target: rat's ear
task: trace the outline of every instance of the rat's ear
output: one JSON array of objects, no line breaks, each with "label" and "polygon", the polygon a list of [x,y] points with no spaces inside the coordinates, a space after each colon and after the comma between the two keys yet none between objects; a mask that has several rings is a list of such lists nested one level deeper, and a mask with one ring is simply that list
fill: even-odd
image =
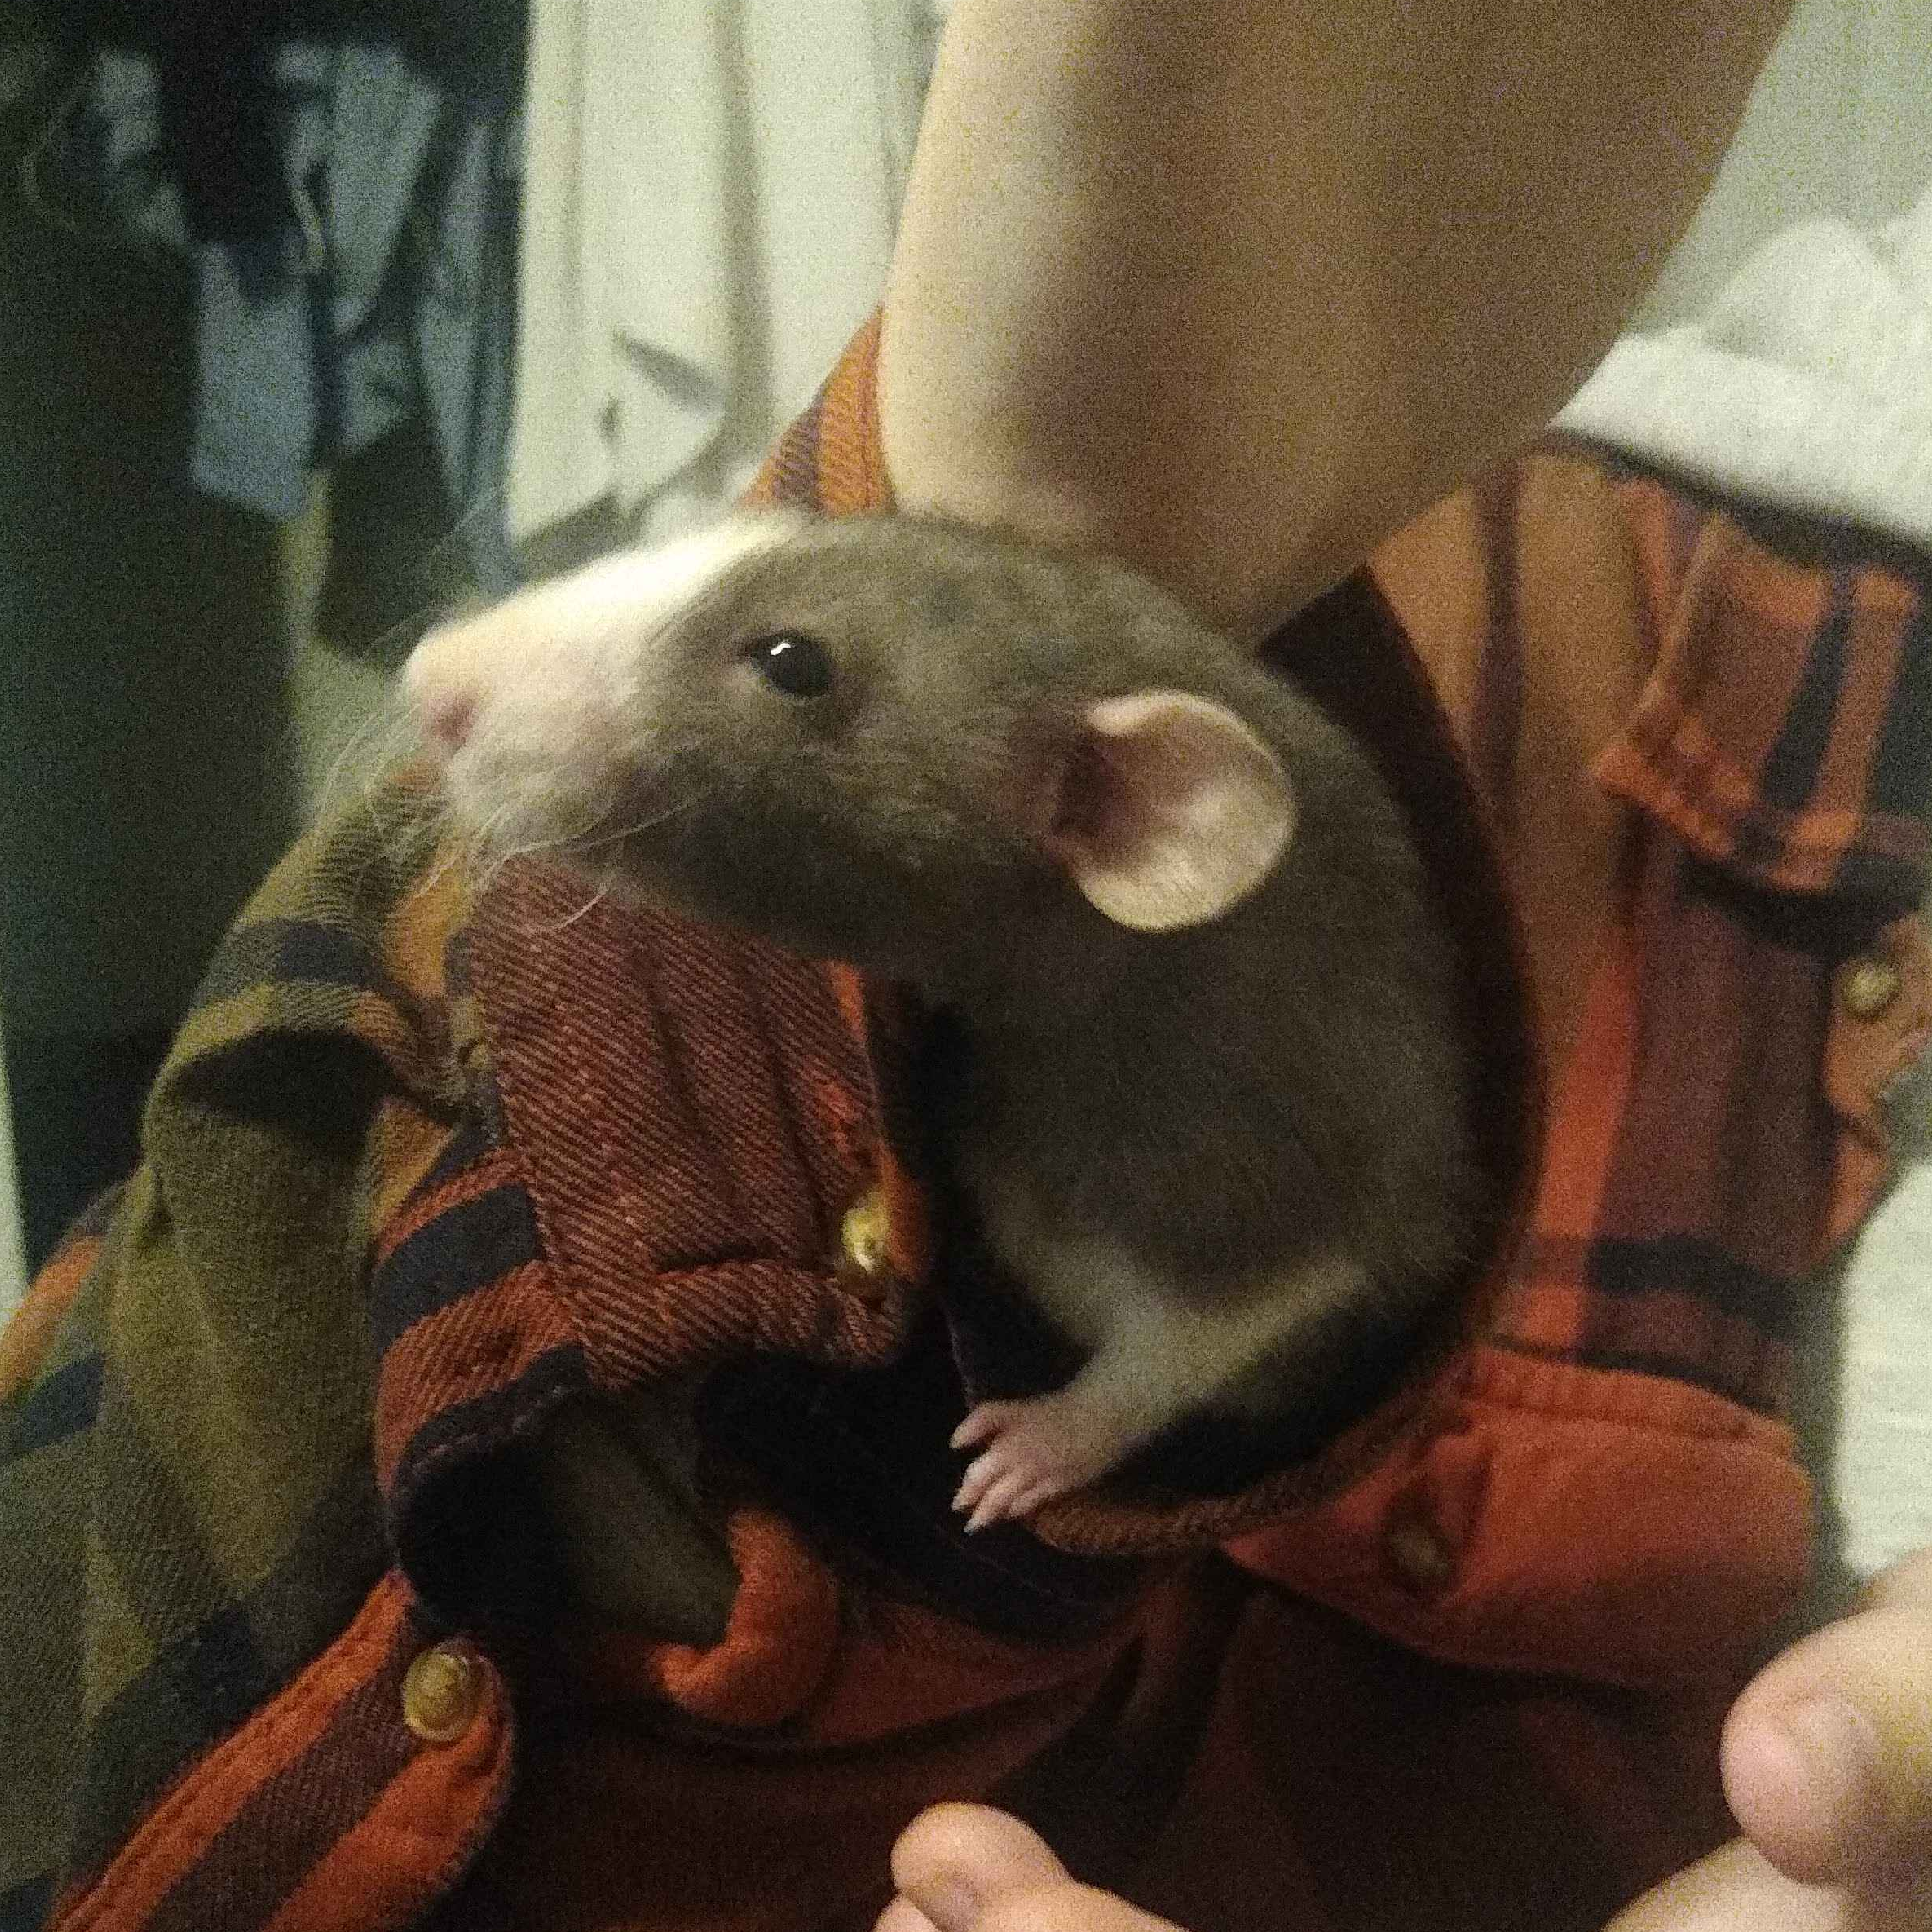
[{"label": "rat's ear", "polygon": [[1277,756],[1240,719],[1219,704],[1178,691],[1152,690],[1093,704],[1082,715],[1080,731],[1062,773],[1055,808],[1042,840],[1090,901],[1118,923],[1140,930],[1162,931],[1202,923],[1228,910],[1263,881],[1283,853],[1295,823],[1295,801]]}]

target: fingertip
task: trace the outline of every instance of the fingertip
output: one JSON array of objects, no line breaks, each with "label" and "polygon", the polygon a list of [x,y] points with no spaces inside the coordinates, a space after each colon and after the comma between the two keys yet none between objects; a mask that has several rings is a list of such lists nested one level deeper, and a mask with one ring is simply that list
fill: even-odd
[{"label": "fingertip", "polygon": [[940,1932],[931,1919],[918,1907],[900,1895],[894,1898],[874,1921],[873,1932]]},{"label": "fingertip", "polygon": [[949,1439],[951,1448],[961,1450],[979,1445],[998,1432],[999,1412],[992,1404],[982,1403],[976,1406],[957,1426]]},{"label": "fingertip", "polygon": [[1722,1768],[1726,1796],[1742,1829],[1771,1862],[1792,1879],[1813,1884],[1844,1878],[1883,1829],[1886,1806],[1878,1773],[1878,1739],[1867,1719],[1845,1699],[1821,1692],[1778,1706],[1741,1704],[1723,1735]]},{"label": "fingertip", "polygon": [[1741,1827],[1776,1867],[1800,1882],[1832,1886],[1888,1884],[1921,1862],[1932,1838],[1932,1569],[1921,1557],[1876,1580],[1866,1607],[1802,1639],[1768,1665],[1739,1698],[1726,1722],[1722,1757],[1726,1792]]},{"label": "fingertip", "polygon": [[979,1804],[947,1803],[929,1808],[914,1819],[894,1846],[890,1867],[900,1900],[915,1917],[886,1932],[925,1932],[919,1919],[935,1932],[970,1932],[985,1909],[1003,1896],[1066,1879],[1064,1866],[1035,1832],[1009,1814]]},{"label": "fingertip", "polygon": [[1075,1882],[1042,1839],[1020,1820],[983,1805],[951,1802],[927,1809],[909,1825],[892,1851],[892,1871],[904,1910],[894,1922],[880,1921],[880,1932],[1179,1932],[1175,1926],[1115,1896]]}]

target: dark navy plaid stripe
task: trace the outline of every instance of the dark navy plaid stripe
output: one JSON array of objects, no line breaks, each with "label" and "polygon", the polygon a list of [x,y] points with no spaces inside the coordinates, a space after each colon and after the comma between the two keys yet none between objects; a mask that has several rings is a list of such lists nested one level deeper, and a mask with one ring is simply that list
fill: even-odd
[{"label": "dark navy plaid stripe", "polygon": [[1804,675],[1789,705],[1781,730],[1758,776],[1758,793],[1766,806],[1797,814],[1811,803],[1832,740],[1848,671],[1851,582],[1844,571],[1832,571],[1829,576],[1829,607],[1813,637]]},{"label": "dark navy plaid stripe", "polygon": [[1783,1337],[1792,1323],[1795,1276],[1769,1272],[1750,1265],[1711,1238],[1680,1236],[1636,1238],[1599,1234],[1589,1245],[1587,1264],[1588,1285],[1608,1296],[1620,1299],[1660,1293],[1685,1295],[1723,1317],[1735,1318],[1772,1338]]},{"label": "dark navy plaid stripe", "polygon": [[346,993],[377,995],[415,1022],[422,1018],[418,998],[385,971],[367,935],[312,920],[262,918],[235,929],[217,951],[196,993],[190,1011],[199,1011],[258,989],[284,1000],[290,987],[306,983],[340,988]]},{"label": "dark navy plaid stripe", "polygon": [[92,1427],[99,1412],[103,1374],[102,1359],[97,1354],[80,1358],[31,1385],[5,1410],[0,1410],[0,1463],[20,1460]]},{"label": "dark navy plaid stripe", "polygon": [[532,1433],[535,1423],[565,1398],[590,1392],[591,1382],[582,1348],[567,1342],[539,1353],[512,1379],[475,1397],[442,1406],[411,1436],[398,1463],[389,1496],[392,1522],[415,1510],[442,1469],[480,1458]]},{"label": "dark navy plaid stripe", "polygon": [[381,1261],[372,1277],[371,1326],[378,1350],[386,1352],[412,1325],[541,1257],[540,1235],[527,1197],[520,1186],[503,1185],[443,1210]]},{"label": "dark navy plaid stripe", "polygon": [[241,1602],[267,1668],[286,1682],[311,1662],[351,1621],[389,1565],[380,1492],[365,1451],[351,1461],[321,1497],[270,1572]]},{"label": "dark navy plaid stripe", "polygon": [[[161,1785],[183,1764],[247,1717],[277,1686],[242,1608],[194,1531],[204,1515],[171,1479],[170,1465],[141,1427],[136,1406],[109,1374],[96,1434],[96,1453],[103,1466],[139,1472],[139,1482],[102,1486],[96,1502],[95,1530],[136,1624],[159,1644],[149,1663],[94,1720],[77,1809],[71,1869],[82,1872],[104,1861]],[[184,1605],[216,1605],[184,1634],[178,1626]]]},{"label": "dark navy plaid stripe", "polygon": [[1511,1335],[1490,1336],[1488,1345],[1513,1355],[1614,1374],[1636,1374],[1689,1386],[1730,1402],[1760,1407],[1764,1406],[1750,1400],[1748,1391],[1741,1393],[1736,1377],[1714,1369],[1707,1373],[1702,1363],[1688,1362],[1678,1353],[1587,1344],[1553,1347]]},{"label": "dark navy plaid stripe", "polygon": [[91,1724],[70,1854],[72,1872],[83,1873],[102,1866],[175,1774],[248,1718],[280,1686],[262,1659],[243,1606],[231,1603],[223,1605],[185,1637],[167,1647]]},{"label": "dark navy plaid stripe", "polygon": [[378,956],[365,935],[305,920],[266,918],[239,926],[230,933],[214,954],[196,993],[194,1009],[211,1006],[259,987],[278,988],[291,978],[322,981],[358,990],[377,990],[385,980]]},{"label": "dark navy plaid stripe", "polygon": [[498,1148],[502,1142],[487,1121],[466,1114],[450,1136],[430,1171],[412,1191],[412,1200],[419,1200],[440,1191]]},{"label": "dark navy plaid stripe", "polygon": [[1670,1235],[1646,1237],[1623,1237],[1600,1232],[1588,1244],[1591,1285],[1612,1294],[1649,1293],[1667,1288],[1690,1291],[1697,1299],[1724,1312],[1756,1321],[1767,1319],[1783,1306],[1795,1277],[1752,1267],[1710,1237]]},{"label": "dark navy plaid stripe", "polygon": [[324,1735],[275,1776],[259,1785],[210,1844],[200,1863],[161,1900],[143,1932],[199,1932],[213,1924],[264,1925],[337,1842],[355,1826],[421,1747],[401,1719],[400,1678],[410,1651],[404,1646],[382,1673],[355,1688],[337,1710]]},{"label": "dark navy plaid stripe", "polygon": [[[73,1870],[84,1872],[104,1861],[141,1811],[179,1767],[211,1747],[332,1641],[384,1573],[387,1560],[373,1475],[365,1462],[350,1468],[328,1489],[270,1575],[245,1596],[225,1601],[192,1630],[165,1647],[94,1721],[71,1858]],[[179,1494],[156,1495],[165,1483],[157,1458],[148,1461],[152,1521],[170,1525],[168,1562],[117,1567],[117,1577],[144,1626],[182,1601],[220,1601],[227,1594],[206,1553],[184,1543],[185,1526],[195,1520]],[[103,1537],[108,1548],[129,1548],[126,1526]],[[189,1593],[176,1596],[184,1575],[191,1579]]]},{"label": "dark navy plaid stripe", "polygon": [[0,1932],[38,1932],[44,1923],[53,1901],[55,1886],[55,1875],[50,1872],[27,1881],[0,1895]]},{"label": "dark navy plaid stripe", "polygon": [[1894,853],[1851,846],[1841,855],[1832,889],[1839,902],[1857,900],[1876,908],[1878,917],[1889,920],[1917,912],[1924,899],[1928,865],[1932,865],[1932,834],[1917,851]]}]

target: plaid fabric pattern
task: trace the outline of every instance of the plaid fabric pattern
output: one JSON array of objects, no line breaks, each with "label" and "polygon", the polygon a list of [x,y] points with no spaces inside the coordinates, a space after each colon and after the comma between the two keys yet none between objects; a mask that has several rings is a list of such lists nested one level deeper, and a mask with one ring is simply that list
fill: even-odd
[{"label": "plaid fabric pattern", "polygon": [[1857,531],[1724,510],[1605,455],[1632,539],[1650,582],[1660,634],[1658,666],[1625,737],[1600,764],[1603,782],[1671,826],[1694,855],[1742,883],[1778,892],[1824,895],[1897,917],[1921,904],[1928,862],[1926,746],[1932,743],[1932,617],[1926,610],[1927,560],[1902,545],[1875,548]]},{"label": "plaid fabric pattern", "polygon": [[[398,1720],[399,1683],[417,1650],[534,1580],[545,1551],[491,1530],[520,1516],[503,1454],[570,1396],[765,1357],[783,1375],[733,1385],[742,1444],[773,1461],[828,1413],[820,1372],[884,1373],[915,1337],[905,1294],[858,1291],[832,1266],[839,1214],[865,1185],[886,1183],[898,1275],[922,1275],[926,1242],[894,1119],[905,1095],[884,992],[735,941],[596,909],[565,926],[556,883],[514,867],[479,907],[407,773],[292,854],[224,944],[149,1106],[143,1169],[58,1255],[0,1346],[0,1927],[400,1923],[448,1887],[491,1830],[507,1789],[511,1725],[499,1677],[469,1755],[431,1752]],[[1918,1000],[1928,983],[1907,917],[1925,881],[1926,574],[1916,558],[1800,555],[1656,479],[1593,457],[1585,465],[1627,549],[1628,606],[1573,611],[1584,645],[1612,633],[1649,667],[1640,704],[1600,762],[1601,782],[1635,810],[1610,947],[1596,968],[1577,1054],[1539,1117],[1508,900],[1469,847],[1466,783],[1371,589],[1353,584],[1274,645],[1321,698],[1381,742],[1470,946],[1470,1027],[1484,1048],[1490,1163],[1500,1179],[1538,1171],[1506,1265],[1483,1284],[1480,1335],[1440,1335],[1323,1458],[1220,1499],[1085,1499],[972,1554],[991,1602],[1033,1602],[1058,1646],[970,1634],[929,1606],[906,1613],[887,1679],[919,1704],[944,1683],[967,1709],[1019,1683],[1069,1723],[1118,1643],[1148,1556],[1246,1531],[1245,1559],[1431,1651],[1577,1670],[1606,1657],[1604,1576],[1630,1556],[1603,1525],[1602,1425],[1634,1418],[1666,1492],[1723,1456],[1719,1507],[1773,1510],[1764,1546],[1692,1550],[1736,1587],[1691,1604],[1762,1615],[1803,1492],[1778,1438],[1785,1311],[1821,1245],[1864,1211],[1884,1168],[1875,1064],[1842,1013],[1842,975],[1884,949]],[[1530,614],[1566,594],[1510,471],[1478,502],[1471,558],[1479,690],[1460,747],[1505,849],[1539,807]],[[655,1656],[651,1688],[709,1722],[792,1716],[835,1640],[837,1599],[792,1531],[775,1520],[735,1545],[771,1626],[757,1659]],[[818,403],[781,442],[756,495],[848,510],[884,503],[867,328]],[[1390,1580],[1388,1527],[1420,1524],[1466,1574],[1437,1589]],[[842,1742],[893,1728],[863,1669],[833,1703]],[[1567,1425],[1592,1430],[1572,1489],[1582,1528],[1550,1504]],[[943,1505],[881,1520],[871,1562],[943,1524]],[[822,1432],[859,1467],[883,1406]],[[1477,1414],[1508,1414],[1516,1435],[1468,1454]],[[944,1551],[925,1582],[938,1600],[969,1587]]]},{"label": "plaid fabric pattern", "polygon": [[298,849],[265,886],[214,960],[149,1105],[146,1163],[113,1209],[79,1228],[38,1285],[34,1314],[45,1353],[17,1363],[0,1420],[0,1516],[9,1525],[0,1731],[12,1766],[0,1803],[0,1924],[32,1924],[59,1878],[95,1870],[179,1770],[253,1714],[341,1634],[387,1566],[369,1436],[362,1242],[385,1145],[422,1138],[454,1110],[435,962],[412,956],[412,928],[449,880],[422,889],[427,838],[408,790]]},{"label": "plaid fabric pattern", "polygon": [[[1419,639],[1468,681],[1445,693],[1467,764],[1483,790],[1526,926],[1575,990],[1574,1038],[1545,1101],[1536,1189],[1474,1333],[1411,1454],[1391,1461],[1325,1517],[1242,1540],[1254,1566],[1441,1659],[1532,1669],[1588,1668],[1605,1679],[1649,1684],[1729,1670],[1805,1571],[1809,1496],[1786,1426],[1794,1321],[1824,1259],[1868,1213],[1890,1167],[1895,1123],[1887,1105],[1932,1038],[1932,952],[1918,912],[1927,888],[1932,566],[1923,555],[1836,530],[1745,515],[1605,453],[1557,441],[1493,472],[1390,545],[1376,566]],[[1615,803],[1602,892],[1569,859]]]},{"label": "plaid fabric pattern", "polygon": [[[1789,1321],[1815,1267],[1871,1202],[1839,1156],[1848,1123],[1819,1102],[1818,1076],[1835,1037],[1862,1024],[1843,1009],[1840,984],[1847,962],[1869,955],[1908,968],[1925,952],[1918,916],[1932,879],[1932,566],[1907,551],[1876,552],[1854,533],[1741,518],[1603,451],[1587,459],[1629,541],[1649,676],[1628,728],[1596,758],[1598,783],[1634,809],[1645,835],[1627,850],[1620,923],[1592,989],[1588,1053],[1555,1099],[1543,1190],[1491,1339],[1516,1350],[1686,1381],[1775,1417],[1789,1400]],[[1488,570],[1534,598],[1525,577],[1553,567],[1524,531],[1538,470],[1562,457],[1531,459],[1488,484]],[[1535,809],[1512,761],[1521,734],[1500,730],[1489,761],[1494,792],[1517,817]],[[1521,687],[1522,626],[1492,622],[1485,672],[1503,691]],[[1867,1094],[1854,1130],[1880,1137]]]}]

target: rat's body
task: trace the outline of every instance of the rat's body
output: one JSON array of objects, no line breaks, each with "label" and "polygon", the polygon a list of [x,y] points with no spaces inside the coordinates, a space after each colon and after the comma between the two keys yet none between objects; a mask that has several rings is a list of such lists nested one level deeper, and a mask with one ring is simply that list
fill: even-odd
[{"label": "rat's body", "polygon": [[772,514],[544,586],[425,642],[409,674],[421,712],[448,752],[452,806],[503,850],[543,845],[618,887],[909,981],[958,1017],[968,1048],[941,1121],[944,1148],[997,1253],[1090,1360],[1061,1392],[975,1409],[954,1440],[983,1447],[960,1492],[975,1523],[1024,1511],[1100,1473],[1180,1415],[1208,1403],[1265,1414],[1300,1401],[1365,1323],[1410,1312],[1457,1257],[1464,1223],[1465,1119],[1450,957],[1394,806],[1361,751],[1296,694],[1138,577],[951,526],[879,518],[826,522]]}]

